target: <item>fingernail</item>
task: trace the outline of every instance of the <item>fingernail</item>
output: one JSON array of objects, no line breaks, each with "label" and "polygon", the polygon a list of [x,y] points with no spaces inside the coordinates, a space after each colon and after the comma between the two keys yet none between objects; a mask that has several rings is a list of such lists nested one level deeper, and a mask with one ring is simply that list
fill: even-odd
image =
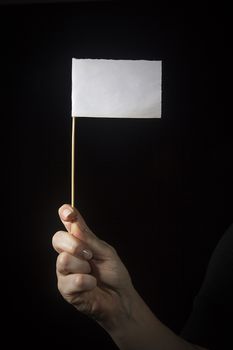
[{"label": "fingernail", "polygon": [[64,209],[63,214],[64,217],[66,218],[73,212],[69,209]]},{"label": "fingernail", "polygon": [[93,256],[92,252],[91,251],[87,249],[83,249],[82,253],[83,251],[83,255],[86,260],[90,260]]}]

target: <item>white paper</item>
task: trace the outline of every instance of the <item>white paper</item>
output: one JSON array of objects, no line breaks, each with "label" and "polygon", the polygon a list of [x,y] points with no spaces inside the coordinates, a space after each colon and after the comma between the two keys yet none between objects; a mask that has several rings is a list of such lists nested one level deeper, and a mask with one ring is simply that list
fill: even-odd
[{"label": "white paper", "polygon": [[77,59],[73,58],[72,61],[72,116],[77,117],[95,117],[130,118],[161,118],[161,61],[135,60]]}]

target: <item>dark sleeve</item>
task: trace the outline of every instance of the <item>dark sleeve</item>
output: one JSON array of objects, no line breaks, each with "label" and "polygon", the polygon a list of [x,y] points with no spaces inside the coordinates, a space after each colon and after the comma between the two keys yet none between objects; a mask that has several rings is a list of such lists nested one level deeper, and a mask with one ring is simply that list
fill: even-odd
[{"label": "dark sleeve", "polygon": [[199,345],[211,350],[228,350],[233,349],[233,225],[231,225],[219,242],[211,257],[203,284],[199,292],[194,301],[193,310],[184,328],[181,333],[181,336],[188,341],[194,344]]}]

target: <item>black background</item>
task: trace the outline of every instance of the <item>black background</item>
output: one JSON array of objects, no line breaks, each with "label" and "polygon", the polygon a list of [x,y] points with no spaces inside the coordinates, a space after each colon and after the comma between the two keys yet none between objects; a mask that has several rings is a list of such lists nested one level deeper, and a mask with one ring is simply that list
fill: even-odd
[{"label": "black background", "polygon": [[95,2],[69,4],[5,5],[0,7],[2,100],[1,116],[2,134],[2,174],[6,175],[1,189],[10,201],[4,204],[10,214],[4,233],[2,255],[8,284],[4,292],[3,303],[7,306],[9,323],[7,328],[12,334],[8,341],[30,348],[50,342],[55,346],[101,346],[107,349],[116,349],[109,336],[95,323],[80,314],[64,301],[57,291],[55,269],[56,255],[51,246],[52,235],[62,227],[57,215],[58,206],[70,201],[71,79],[71,58],[163,59],[162,120],[97,119],[79,118],[77,124],[77,206],[94,232],[115,247],[131,274],[136,288],[158,317],[174,331],[179,332],[191,310],[193,299],[201,284],[210,255],[222,234],[232,221],[232,156],[233,148],[230,100],[228,83],[230,66],[230,37],[228,12],[226,8],[179,6],[167,7],[157,6],[153,8],[146,3],[130,6],[122,2]]}]

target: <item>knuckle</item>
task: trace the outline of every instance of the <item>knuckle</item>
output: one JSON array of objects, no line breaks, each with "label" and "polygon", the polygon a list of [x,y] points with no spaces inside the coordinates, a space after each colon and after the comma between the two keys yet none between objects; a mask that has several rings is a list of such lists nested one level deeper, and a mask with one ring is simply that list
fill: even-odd
[{"label": "knuckle", "polygon": [[82,249],[82,244],[76,239],[72,239],[72,241],[70,243],[68,252],[72,255],[75,256],[79,255]]},{"label": "knuckle", "polygon": [[82,290],[85,284],[85,275],[83,274],[81,274],[77,276],[76,277],[74,281],[75,283],[75,288],[77,288],[77,290]]},{"label": "knuckle", "polygon": [[63,281],[63,279],[62,278],[58,278],[57,285],[58,290],[63,297],[68,301],[69,301],[68,299],[73,295],[75,295],[76,291],[75,289],[70,286],[70,283]]},{"label": "knuckle", "polygon": [[58,230],[60,231],[57,231],[54,235],[54,237],[59,238],[64,235],[64,231]]},{"label": "knuckle", "polygon": [[69,250],[70,254],[74,256],[78,254],[79,248],[79,244],[77,242],[73,242],[70,246]]},{"label": "knuckle", "polygon": [[68,270],[70,259],[69,254],[65,252],[61,252],[63,253],[60,253],[57,259],[57,269],[60,273],[64,273],[63,274],[68,272]]},{"label": "knuckle", "polygon": [[54,248],[56,247],[60,238],[63,233],[63,231],[58,231],[53,235],[52,240],[52,244]]}]

